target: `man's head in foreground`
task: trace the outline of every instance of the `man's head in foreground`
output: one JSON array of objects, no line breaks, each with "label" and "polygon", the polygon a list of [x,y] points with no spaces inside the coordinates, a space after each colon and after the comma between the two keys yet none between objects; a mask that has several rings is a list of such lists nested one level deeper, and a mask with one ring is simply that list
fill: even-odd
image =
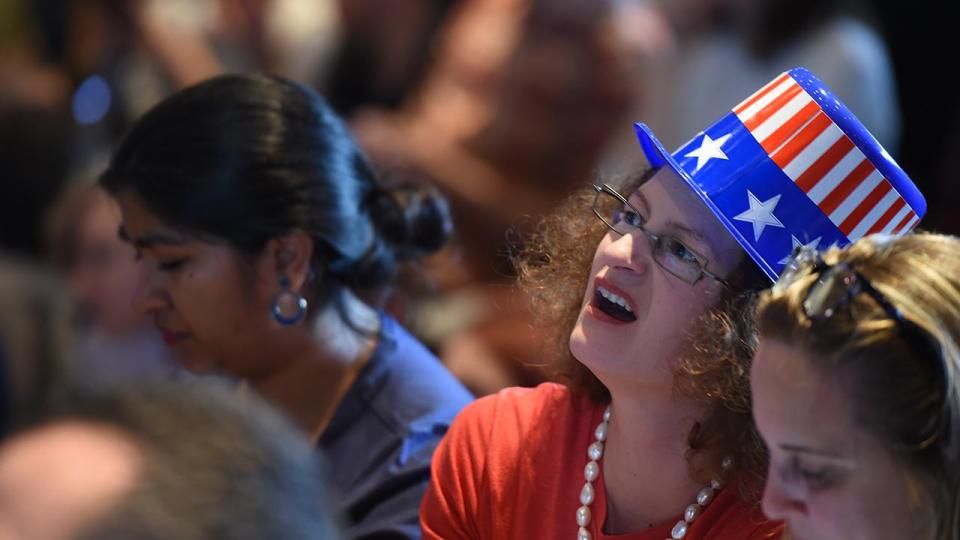
[{"label": "man's head in foreground", "polygon": [[73,392],[44,422],[17,435],[0,448],[0,540],[104,540],[121,539],[236,540],[337,538],[334,521],[328,513],[314,449],[282,418],[251,396],[242,396],[223,386],[196,383],[189,385],[159,384]]}]

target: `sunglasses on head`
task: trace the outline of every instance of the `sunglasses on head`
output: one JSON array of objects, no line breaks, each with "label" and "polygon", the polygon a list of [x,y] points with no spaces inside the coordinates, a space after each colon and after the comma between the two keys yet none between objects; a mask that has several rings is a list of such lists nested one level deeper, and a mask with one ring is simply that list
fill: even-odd
[{"label": "sunglasses on head", "polygon": [[[801,307],[805,316],[815,324],[823,324],[848,306],[861,294],[869,296],[896,325],[900,336],[912,352],[921,360],[935,359],[939,362],[943,380],[948,385],[941,359],[941,352],[935,341],[924,329],[903,315],[899,309],[871,284],[869,280],[848,263],[829,264],[823,260],[820,253],[812,249],[800,247],[791,258],[774,287],[774,291],[786,289],[803,277],[816,274],[817,280],[806,290]],[[925,448],[931,445],[943,431],[938,427],[923,431],[926,433],[933,431],[933,435],[923,436],[921,441],[911,445],[915,448]],[[936,423],[939,427],[942,422],[942,418]],[[944,388],[944,397],[949,389]]]}]

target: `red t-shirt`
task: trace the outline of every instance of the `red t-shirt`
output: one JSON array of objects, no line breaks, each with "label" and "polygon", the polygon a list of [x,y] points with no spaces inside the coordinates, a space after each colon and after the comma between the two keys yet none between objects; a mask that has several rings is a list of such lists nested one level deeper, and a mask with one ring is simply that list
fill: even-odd
[{"label": "red t-shirt", "polygon": [[[512,388],[476,401],[461,412],[434,454],[431,482],[421,506],[421,522],[424,539],[574,539],[577,533],[576,511],[579,506],[579,493],[584,483],[583,470],[587,462],[587,447],[594,440],[593,431],[601,420],[603,409],[584,398],[574,398],[565,386],[547,383],[534,389]],[[744,502],[734,489],[723,489],[693,523],[684,540],[710,539],[747,540],[780,538],[782,525],[765,520],[759,509]],[[668,522],[641,532],[622,535],[606,535],[601,532],[606,516],[606,496],[602,474],[594,483],[596,497],[590,508],[594,514],[589,527],[594,540],[662,540],[670,537],[673,526],[681,517],[680,513]]]}]

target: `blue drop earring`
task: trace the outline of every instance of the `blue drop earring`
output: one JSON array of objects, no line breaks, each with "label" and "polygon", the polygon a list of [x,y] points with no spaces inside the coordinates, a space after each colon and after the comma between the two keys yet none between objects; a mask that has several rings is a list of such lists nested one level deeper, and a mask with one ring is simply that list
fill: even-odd
[{"label": "blue drop earring", "polygon": [[282,276],[279,282],[281,290],[274,298],[272,309],[272,314],[275,320],[282,325],[287,326],[292,326],[298,324],[304,317],[308,307],[308,303],[305,297],[298,292],[291,291],[289,278]]}]

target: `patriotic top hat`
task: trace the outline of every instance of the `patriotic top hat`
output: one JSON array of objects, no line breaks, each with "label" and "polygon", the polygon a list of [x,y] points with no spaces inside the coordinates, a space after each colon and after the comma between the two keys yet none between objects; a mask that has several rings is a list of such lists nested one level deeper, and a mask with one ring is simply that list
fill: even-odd
[{"label": "patriotic top hat", "polygon": [[901,235],[909,232],[926,212],[925,199],[907,175],[839,99],[807,69],[796,68],[780,75],[671,155],[646,125],[639,123],[634,125],[642,148],[654,170],[668,164],[687,183],[770,278],[775,281],[797,245],[815,248],[841,247],[874,232]]}]

